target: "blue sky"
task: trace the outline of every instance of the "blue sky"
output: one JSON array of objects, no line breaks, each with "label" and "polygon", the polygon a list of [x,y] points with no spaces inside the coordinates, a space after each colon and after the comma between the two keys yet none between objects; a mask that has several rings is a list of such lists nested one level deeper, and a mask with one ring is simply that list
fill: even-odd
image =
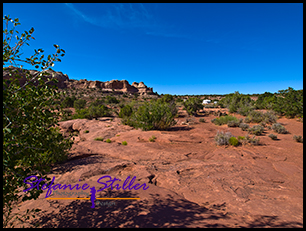
[{"label": "blue sky", "polygon": [[[114,79],[126,80],[130,83],[143,81],[148,87],[153,87],[153,91],[162,94],[192,95],[207,94],[227,94],[237,91],[246,94],[273,92],[291,87],[297,90],[303,88],[303,4],[236,4],[232,3],[226,4],[154,4],[82,3],[3,3],[3,15],[8,15],[12,18],[19,18],[21,25],[17,27],[20,32],[34,28],[34,38],[29,45],[23,48],[24,58],[32,54],[35,49],[41,48],[45,50],[45,54],[53,54],[55,50],[52,44],[58,44],[66,53],[61,62],[55,64],[54,70],[63,72],[73,79],[81,79],[107,81]],[[23,66],[33,70],[34,67]]]}]

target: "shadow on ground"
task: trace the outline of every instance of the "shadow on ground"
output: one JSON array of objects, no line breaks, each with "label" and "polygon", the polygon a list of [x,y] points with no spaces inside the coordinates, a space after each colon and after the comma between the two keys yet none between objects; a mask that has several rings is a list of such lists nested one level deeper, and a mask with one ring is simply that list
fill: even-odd
[{"label": "shadow on ground", "polygon": [[[263,216],[257,217],[252,223],[241,222],[233,220],[231,216],[217,209],[209,209],[189,201],[182,199],[174,201],[172,196],[168,194],[167,198],[159,198],[160,194],[150,194],[153,200],[118,200],[106,203],[106,200],[96,200],[96,204],[95,208],[91,208],[91,202],[76,200],[71,203],[57,212],[53,211],[47,215],[46,212],[40,214],[40,217],[31,222],[32,225],[39,223],[39,227],[50,228],[56,227],[61,228],[87,228],[96,227],[100,228],[119,227],[125,228],[137,227],[141,228],[154,227],[162,228],[163,227],[217,227],[221,228],[232,227],[242,227],[246,228],[261,227],[303,227],[302,223],[289,223],[279,222],[276,216]],[[111,191],[109,190],[102,193],[98,197],[127,198],[131,198],[138,196],[129,191]],[[52,207],[58,205],[56,201],[51,202]]]}]

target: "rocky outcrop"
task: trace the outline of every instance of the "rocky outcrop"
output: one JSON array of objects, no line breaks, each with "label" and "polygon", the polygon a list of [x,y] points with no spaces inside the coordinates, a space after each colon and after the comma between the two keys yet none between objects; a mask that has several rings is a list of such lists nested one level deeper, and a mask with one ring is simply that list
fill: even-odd
[{"label": "rocky outcrop", "polygon": [[[47,77],[58,79],[57,86],[62,89],[68,88],[72,89],[81,89],[94,88],[101,89],[104,91],[118,91],[130,93],[150,94],[153,93],[153,89],[146,86],[143,82],[138,83],[134,82],[131,86],[127,80],[113,80],[104,82],[100,81],[89,81],[85,79],[77,80],[70,80],[67,74],[62,74],[64,73],[51,70],[46,70],[47,75],[43,77],[47,82]],[[11,66],[3,69],[3,79],[9,79],[13,76],[20,75],[21,79],[19,80],[21,85],[24,85],[27,80],[26,75],[26,71],[29,71],[30,75],[34,75],[39,72],[35,70],[27,70]]]},{"label": "rocky outcrop", "polygon": [[[27,72],[32,76],[38,75],[39,71],[33,70],[28,70],[11,66],[3,68],[3,79],[7,79],[8,80],[17,76],[20,76],[19,82],[21,86],[25,84],[25,83],[32,78],[29,78],[29,76],[27,80]],[[57,72],[53,70],[46,70],[45,72],[46,74],[42,76],[42,80],[48,81],[48,78],[52,79],[53,78],[58,80],[56,84],[59,88],[65,88],[67,87],[66,83],[69,79],[67,74],[63,74],[62,72]],[[52,85],[55,84],[53,81],[48,83]],[[33,83],[37,85],[37,81],[34,80]]]}]

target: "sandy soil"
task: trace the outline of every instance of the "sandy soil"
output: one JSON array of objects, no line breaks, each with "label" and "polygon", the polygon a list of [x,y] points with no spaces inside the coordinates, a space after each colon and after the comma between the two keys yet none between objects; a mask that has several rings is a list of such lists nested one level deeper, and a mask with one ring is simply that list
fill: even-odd
[{"label": "sandy soil", "polygon": [[[60,184],[82,185],[86,183],[99,189],[103,186],[96,181],[101,177],[106,175],[124,180],[129,176],[136,176],[136,183],[149,185],[149,189],[129,190],[107,189],[97,193],[96,197],[127,198],[141,198],[137,200],[114,200],[110,201],[96,200],[96,207],[92,209],[90,200],[49,200],[45,199],[46,191],[35,201],[27,201],[21,204],[21,211],[34,208],[42,209],[35,218],[31,218],[29,222],[15,225],[28,227],[36,224],[40,227],[303,227],[303,144],[295,142],[292,135],[303,135],[303,124],[293,119],[282,118],[278,120],[288,130],[290,134],[277,134],[279,140],[271,140],[268,136],[272,131],[266,128],[264,134],[260,137],[260,145],[256,146],[220,147],[215,144],[214,137],[218,131],[229,131],[235,136],[244,136],[248,133],[238,128],[230,128],[226,125],[217,126],[209,121],[217,116],[212,115],[195,117],[193,125],[181,125],[186,118],[183,111],[181,116],[177,118],[178,123],[168,131],[141,131],[121,124],[119,118],[101,118],[97,120],[82,119],[60,122],[60,127],[64,133],[74,130],[79,131],[67,162],[54,167],[49,177],[55,176],[55,183]],[[85,192],[90,196],[90,190],[65,190],[58,190],[58,192]],[[155,142],[148,142],[151,136],[156,136]],[[199,123],[199,118],[205,118],[206,123]],[[96,137],[103,137],[104,141],[95,141]],[[109,137],[111,143],[103,142]],[[121,145],[122,141],[126,141],[128,145]],[[54,195],[50,198],[66,197]],[[84,195],[73,196],[81,199]],[[239,119],[243,116],[236,115]]]}]

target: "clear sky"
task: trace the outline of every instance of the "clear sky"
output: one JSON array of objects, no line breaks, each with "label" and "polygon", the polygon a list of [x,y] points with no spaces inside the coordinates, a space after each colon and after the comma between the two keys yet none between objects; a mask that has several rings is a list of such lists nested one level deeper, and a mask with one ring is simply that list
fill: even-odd
[{"label": "clear sky", "polygon": [[60,3],[3,3],[3,15],[8,15],[12,18],[19,18],[21,25],[17,27],[20,32],[34,28],[34,34],[35,40],[31,40],[30,45],[23,48],[24,58],[33,53],[34,49],[43,48],[46,54],[52,54],[56,51],[52,44],[57,44],[67,52],[60,63],[56,63],[54,69],[68,75],[72,79],[81,79],[107,81],[114,79],[126,80],[130,83],[143,81],[148,87],[153,87],[153,91],[162,94],[192,95],[209,94],[225,94],[237,91],[246,94],[273,92],[291,87],[297,90],[303,88],[303,4],[299,3],[287,4],[251,4],[223,3],[209,4],[205,3],[197,4],[148,4]]}]

